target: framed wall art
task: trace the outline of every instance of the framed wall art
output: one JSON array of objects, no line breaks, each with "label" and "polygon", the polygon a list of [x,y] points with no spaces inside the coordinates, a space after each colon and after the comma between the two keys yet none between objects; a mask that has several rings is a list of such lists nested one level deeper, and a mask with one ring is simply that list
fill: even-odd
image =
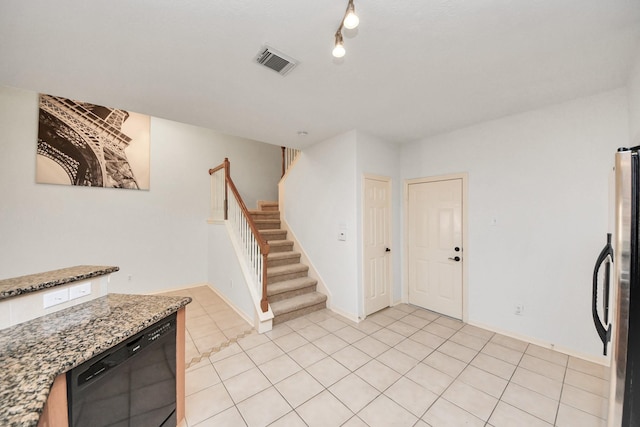
[{"label": "framed wall art", "polygon": [[150,153],[150,116],[49,95],[41,94],[39,105],[39,122],[37,148],[36,183],[149,190]]}]

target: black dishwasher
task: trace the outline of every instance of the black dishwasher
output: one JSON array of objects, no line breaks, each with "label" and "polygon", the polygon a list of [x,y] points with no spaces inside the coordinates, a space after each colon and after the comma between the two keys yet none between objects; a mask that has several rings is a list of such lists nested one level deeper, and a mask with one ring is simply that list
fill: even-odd
[{"label": "black dishwasher", "polygon": [[70,427],[155,427],[176,426],[176,315],[173,314],[112,348],[73,369],[67,373],[69,416]]}]

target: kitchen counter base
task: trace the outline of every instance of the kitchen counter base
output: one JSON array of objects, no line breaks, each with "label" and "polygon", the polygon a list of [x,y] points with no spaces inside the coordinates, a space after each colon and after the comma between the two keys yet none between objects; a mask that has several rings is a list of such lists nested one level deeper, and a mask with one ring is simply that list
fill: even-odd
[{"label": "kitchen counter base", "polygon": [[[55,380],[60,375],[101,353],[182,308],[192,300],[188,297],[174,297],[151,295],[136,295],[110,294],[103,297],[38,318],[0,331],[0,377],[0,424],[7,426],[37,426]],[[177,366],[184,366],[184,348],[182,354],[182,364]],[[182,416],[184,416],[184,403],[182,403]],[[181,342],[184,347],[184,331]],[[184,391],[184,377],[181,385]]]}]

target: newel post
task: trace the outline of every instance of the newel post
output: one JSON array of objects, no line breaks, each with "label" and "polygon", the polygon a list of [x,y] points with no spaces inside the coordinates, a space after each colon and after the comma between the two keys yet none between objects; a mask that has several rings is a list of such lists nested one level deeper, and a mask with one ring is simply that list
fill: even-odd
[{"label": "newel post", "polygon": [[282,171],[281,176],[282,178],[285,174],[286,170],[285,163],[286,163],[285,159],[285,155],[286,147],[282,146],[281,145],[282,159]]},{"label": "newel post", "polygon": [[224,166],[224,181],[225,179],[224,186],[224,220],[228,220],[228,188],[227,184],[230,177],[230,163],[228,159],[229,158],[225,158],[223,162]]}]

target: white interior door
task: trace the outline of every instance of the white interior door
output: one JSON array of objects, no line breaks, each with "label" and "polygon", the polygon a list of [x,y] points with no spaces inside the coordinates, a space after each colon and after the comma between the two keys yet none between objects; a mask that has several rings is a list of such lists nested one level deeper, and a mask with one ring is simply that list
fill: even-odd
[{"label": "white interior door", "polygon": [[408,228],[407,232],[408,242],[408,281],[409,303],[462,320],[462,265],[464,261],[462,246],[462,179],[457,178],[447,180],[413,183],[408,185]]},{"label": "white interior door", "polygon": [[390,180],[386,178],[378,178],[364,177],[364,190],[363,247],[363,258],[364,304],[365,316],[390,306],[391,300],[391,250],[390,245],[391,233],[390,229],[391,225],[390,213],[391,201]]}]

